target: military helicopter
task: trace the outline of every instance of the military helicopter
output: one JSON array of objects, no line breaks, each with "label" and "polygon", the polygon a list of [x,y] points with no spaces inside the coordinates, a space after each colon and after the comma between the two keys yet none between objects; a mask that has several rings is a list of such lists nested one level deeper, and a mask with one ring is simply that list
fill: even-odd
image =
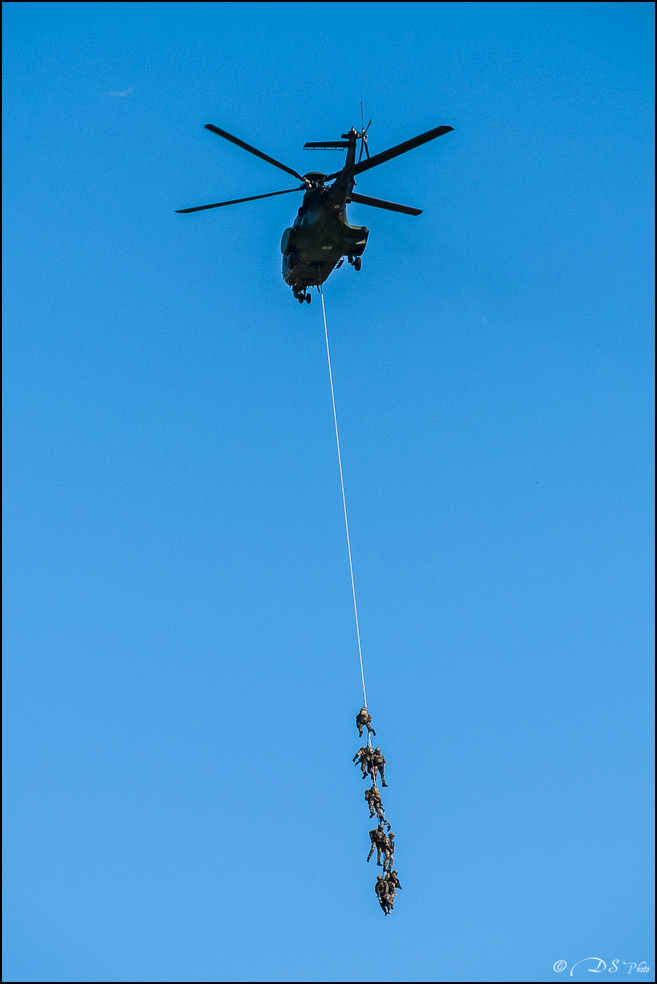
[{"label": "military helicopter", "polygon": [[[283,277],[300,303],[312,301],[309,287],[322,285],[334,269],[342,266],[345,256],[358,272],[369,233],[367,227],[349,225],[345,205],[352,202],[417,216],[423,210],[362,195],[354,191],[356,175],[396,157],[452,130],[451,126],[440,126],[373,156],[369,154],[367,133],[372,121],[365,126],[361,108],[361,131],[352,128],[338,140],[305,143],[304,148],[346,150],[346,159],[342,170],[328,175],[318,171],[311,171],[302,176],[298,172],[212,124],[206,124],[205,128],[293,176],[302,182],[300,186],[276,192],[178,210],[184,214],[271,197],[298,191],[306,192],[292,227],[284,231],[281,243],[283,258]],[[356,162],[357,145],[360,140],[360,153]]]}]

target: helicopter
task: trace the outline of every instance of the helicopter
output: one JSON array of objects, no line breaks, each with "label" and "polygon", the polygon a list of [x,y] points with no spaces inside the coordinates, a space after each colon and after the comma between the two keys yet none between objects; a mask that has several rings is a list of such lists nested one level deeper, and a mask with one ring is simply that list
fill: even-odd
[{"label": "helicopter", "polygon": [[[305,193],[293,225],[284,231],[281,242],[283,280],[292,288],[294,296],[300,303],[311,301],[310,287],[321,287],[333,270],[340,267],[346,258],[356,271],[360,270],[369,232],[365,226],[350,225],[347,220],[346,205],[352,202],[416,216],[422,213],[419,209],[355,193],[355,176],[451,131],[453,127],[445,125],[437,127],[373,156],[368,149],[368,132],[372,119],[365,128],[361,108],[361,131],[353,127],[338,140],[307,142],[303,148],[346,150],[346,159],[342,169],[327,175],[318,171],[311,171],[303,175],[238,138],[212,124],[206,124],[205,128],[300,180],[302,184],[297,187],[249,197],[177,210],[180,215],[301,191]],[[356,154],[359,140],[360,152],[356,161]]]}]

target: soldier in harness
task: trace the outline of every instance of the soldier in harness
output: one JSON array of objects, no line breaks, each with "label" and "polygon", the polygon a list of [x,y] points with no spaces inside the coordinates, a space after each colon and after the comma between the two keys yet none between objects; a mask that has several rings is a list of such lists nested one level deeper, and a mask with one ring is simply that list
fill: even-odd
[{"label": "soldier in harness", "polygon": [[384,876],[387,886],[387,898],[390,909],[394,908],[394,899],[396,894],[397,888],[402,889],[397,876],[398,874],[396,870],[387,872]]},{"label": "soldier in harness", "polygon": [[362,775],[363,779],[367,778],[368,773],[372,775],[372,763],[373,751],[371,746],[367,745],[360,748],[353,759],[354,763],[358,762],[361,767]]},{"label": "soldier in harness", "polygon": [[385,779],[385,767],[386,761],[381,751],[380,747],[376,747],[374,750],[371,761],[372,765],[371,772],[373,780],[376,783],[377,772],[381,772],[382,788],[387,786]]},{"label": "soldier in harness", "polygon": [[386,849],[386,836],[382,825],[380,822],[376,829],[370,830],[369,835],[371,843],[371,847],[367,859],[366,859],[368,863],[375,850],[377,853],[377,865],[385,867],[381,861],[381,855]]},{"label": "soldier in harness", "polygon": [[377,734],[371,726],[372,717],[368,712],[366,707],[363,705],[356,718],[356,724],[359,732],[359,736],[362,737],[363,733],[363,728],[367,726],[368,733],[375,735]]},{"label": "soldier in harness", "polygon": [[380,793],[377,787],[374,785],[365,791],[365,798],[368,804],[370,811],[370,818],[372,818],[375,814],[379,820],[387,825],[390,830],[390,826],[385,819],[385,814],[383,805],[381,801]]},{"label": "soldier in harness", "polygon": [[383,844],[383,849],[385,854],[385,858],[383,866],[385,870],[390,871],[392,868],[395,845],[394,840],[395,836],[394,832],[389,832],[385,838]]},{"label": "soldier in harness", "polygon": [[389,914],[391,907],[388,895],[388,883],[384,880],[383,876],[379,875],[375,885],[375,890],[380,905],[383,910],[385,915]]}]

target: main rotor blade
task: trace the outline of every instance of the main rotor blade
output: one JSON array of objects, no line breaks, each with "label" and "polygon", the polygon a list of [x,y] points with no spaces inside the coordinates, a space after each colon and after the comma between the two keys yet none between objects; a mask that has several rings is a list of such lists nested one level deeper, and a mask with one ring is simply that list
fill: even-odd
[{"label": "main rotor blade", "polygon": [[260,151],[238,138],[220,129],[212,124],[206,124],[205,128],[244,149],[271,164],[303,181],[303,177],[299,173]]},{"label": "main rotor blade", "polygon": [[438,137],[454,129],[450,126],[440,126],[423,134],[398,145],[357,164],[354,169],[354,173],[357,174],[383,163],[437,137]]},{"label": "main rotor blade", "polygon": [[179,210],[175,210],[179,214],[190,213],[209,209],[261,199],[289,193],[300,190],[306,190],[304,185],[299,188],[295,188],[262,195],[248,197],[243,199],[227,201]]},{"label": "main rotor blade", "polygon": [[349,197],[353,201],[362,204],[378,207],[384,209],[412,215],[420,215],[422,210],[415,208],[365,196],[352,192]]}]

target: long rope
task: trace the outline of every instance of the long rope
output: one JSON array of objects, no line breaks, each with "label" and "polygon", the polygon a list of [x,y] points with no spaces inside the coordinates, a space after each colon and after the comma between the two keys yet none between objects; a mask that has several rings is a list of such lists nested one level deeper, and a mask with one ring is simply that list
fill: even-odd
[{"label": "long rope", "polygon": [[[319,289],[322,302],[322,308],[324,324],[327,355],[332,400],[336,439],[341,485],[346,534],[348,550],[352,590],[357,636],[363,694],[363,706],[367,708],[367,702],[364,677],[361,644],[356,600],[351,552],[344,485],[341,458],[335,402],[328,336],[323,292]],[[369,741],[369,730],[368,732],[368,743]]]}]

